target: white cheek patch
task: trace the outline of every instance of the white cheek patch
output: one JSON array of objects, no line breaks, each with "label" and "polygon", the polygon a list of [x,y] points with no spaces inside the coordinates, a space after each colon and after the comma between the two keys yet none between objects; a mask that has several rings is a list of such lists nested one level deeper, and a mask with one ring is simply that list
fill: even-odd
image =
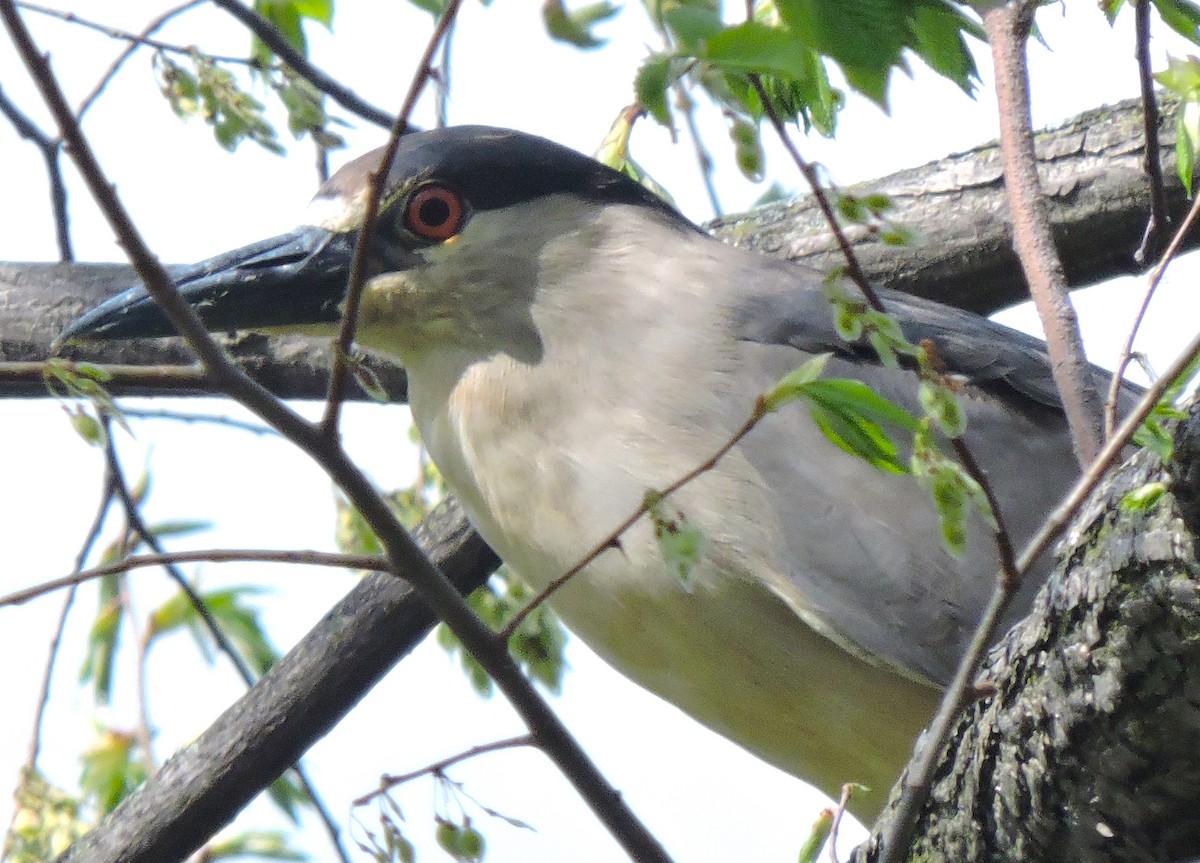
[{"label": "white cheek patch", "polygon": [[335,233],[346,233],[357,229],[361,224],[365,213],[366,193],[364,189],[350,198],[342,196],[318,196],[313,198],[304,212],[301,222],[302,225],[317,227]]}]

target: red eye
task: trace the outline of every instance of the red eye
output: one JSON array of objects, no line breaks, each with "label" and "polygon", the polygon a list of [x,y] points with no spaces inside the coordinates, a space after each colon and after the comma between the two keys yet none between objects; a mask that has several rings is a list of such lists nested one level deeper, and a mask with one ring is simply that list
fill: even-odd
[{"label": "red eye", "polygon": [[404,223],[407,229],[419,238],[432,242],[442,242],[458,234],[464,225],[467,207],[459,193],[445,186],[432,184],[420,188],[409,198],[404,211]]}]

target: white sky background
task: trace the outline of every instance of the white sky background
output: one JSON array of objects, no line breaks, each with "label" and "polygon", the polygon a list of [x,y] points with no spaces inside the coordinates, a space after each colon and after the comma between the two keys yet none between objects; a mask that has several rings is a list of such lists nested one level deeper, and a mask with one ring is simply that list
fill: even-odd
[{"label": "white sky background", "polygon": [[[565,694],[552,703],[608,776],[680,861],[790,860],[821,803],[801,783],[764,765],[627,683],[573,640]],[[89,115],[85,126],[106,170],[151,246],[167,262],[190,262],[290,228],[315,188],[310,146],[300,143],[285,160],[248,145],[232,156],[217,148],[206,126],[178,121],[157,93],[145,51],[132,60]],[[609,47],[587,54],[547,41],[535,3],[466,3],[455,38],[451,121],[513,126],[591,152],[631,94],[630,81],[654,36],[635,1],[604,32]],[[333,510],[329,481],[305,459],[277,441],[213,427],[139,420],[122,448],[131,474],[148,464],[155,478],[148,519],[212,518],[217,528],[188,542],[191,546],[332,548]],[[428,643],[393,672],[305,761],[334,815],[344,819],[349,799],[371,788],[381,772],[407,771],[474,744],[518,733],[521,727],[501,698],[480,702],[446,654]],[[102,473],[102,456],[75,437],[56,404],[1,400],[0,594],[66,573],[94,511]],[[893,81],[891,117],[858,99],[843,113],[837,142],[801,141],[802,149],[843,183],[887,174],[996,137],[987,57],[981,54],[985,85],[976,102],[925,71]],[[622,853],[545,758],[530,750],[490,755],[452,771],[475,798],[538,829],[532,834],[472,812],[489,840],[489,860],[617,860]],[[1112,33],[1092,4],[1077,4],[1065,19],[1054,6],[1038,19],[1052,52],[1033,47],[1034,119],[1041,126],[1137,92],[1129,13]],[[342,0],[332,37],[317,27],[308,29],[316,63],[373,103],[394,111],[430,30],[430,18],[402,4],[356,4]],[[0,611],[0,656],[5,657],[0,715],[0,826],[9,823],[7,790],[25,754],[47,644],[61,603],[58,596]],[[183,637],[156,645],[148,669],[160,758],[197,735],[242,689],[225,665],[201,666]],[[0,221],[0,260],[52,260],[56,255],[42,163],[36,151],[0,122],[0,150],[6,165]],[[276,644],[285,650],[352,586],[352,578],[335,570],[200,567],[205,586],[260,580],[276,587],[261,603]],[[82,590],[62,654],[43,742],[42,766],[67,787],[77,783],[78,751],[90,738],[90,699],[76,688],[85,624],[94,610],[94,590]],[[344,424],[347,443],[384,489],[409,481],[404,409],[350,406]],[[102,36],[29,13],[28,20],[74,103],[87,93],[120,46]],[[696,220],[710,216],[688,141],[673,149],[666,133],[647,120],[634,134],[634,155]],[[1181,266],[1147,326],[1154,365],[1162,369],[1192,332],[1163,330],[1163,321],[1196,321],[1190,278]],[[243,54],[249,36],[216,10],[202,9],[157,34],[164,41],[197,42],[213,53]],[[79,260],[116,261],[123,257],[74,174],[69,175],[73,238]],[[1105,363],[1135,298],[1129,287],[1081,303],[1093,358]],[[399,794],[423,860],[446,859],[430,840],[431,785],[418,782]],[[136,32],[162,9],[158,3],[74,4],[74,11]],[[0,49],[0,78],[6,93],[45,126],[45,113],[6,41]],[[717,171],[722,202],[729,212],[746,207],[762,192],[727,168]],[[143,616],[169,591],[161,573],[144,569],[133,576]],[[104,719],[133,727],[131,664],[119,671],[117,702]],[[335,164],[384,140],[384,132],[356,121]],[[720,166],[732,163],[720,116],[709,111],[702,124]],[[768,173],[790,188],[801,185],[792,166],[771,146]],[[328,859],[328,844],[310,820],[304,843],[319,859]],[[1179,40],[1160,34],[1155,57],[1161,69],[1164,47],[1186,54]],[[259,803],[245,826],[281,823]],[[189,401],[182,410],[227,412],[225,405]],[[433,123],[428,99],[414,120]],[[863,834],[847,829],[847,846]]]}]

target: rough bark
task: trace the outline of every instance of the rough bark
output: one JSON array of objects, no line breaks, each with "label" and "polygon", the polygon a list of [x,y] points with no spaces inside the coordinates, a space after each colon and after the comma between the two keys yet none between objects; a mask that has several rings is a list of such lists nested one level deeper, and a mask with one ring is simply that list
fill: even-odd
[{"label": "rough bark", "polygon": [[[976,861],[1164,861],[1190,859],[1200,853],[1200,576],[1196,543],[1200,522],[1200,404],[1177,429],[1175,461],[1165,465],[1149,451],[1140,452],[1098,488],[1062,543],[1060,564],[1028,615],[993,652],[983,675],[996,689],[962,716],[943,760],[909,860]],[[1166,491],[1144,509],[1122,504],[1129,493],[1161,483]],[[875,860],[874,839],[857,850],[858,861]],[[891,808],[879,820],[872,837],[880,836]]]},{"label": "rough bark", "polygon": [[[1020,266],[1012,247],[1012,234],[1002,179],[1003,168],[998,143],[994,142],[845,190],[850,193],[883,192],[894,200],[893,220],[914,230],[921,241],[912,247],[889,246],[873,240],[860,225],[848,228],[866,273],[880,284],[986,314],[1028,298]],[[1036,141],[1040,178],[1068,282],[1077,287],[1138,270],[1133,257],[1145,229],[1149,211],[1149,187],[1142,168],[1143,135],[1140,105],[1133,100],[1081,114],[1056,128],[1038,133]],[[720,219],[711,225],[718,236],[765,253],[806,263],[826,272],[841,262],[840,253],[812,199],[803,198]],[[1187,210],[1186,194],[1174,173],[1174,111],[1169,105],[1163,111],[1161,147],[1167,178],[1167,198],[1172,219],[1178,220]]]},{"label": "rough bark", "polygon": [[[1111,501],[1163,472],[1142,455],[1133,474],[1117,473],[1074,534],[1069,569],[1044,593],[1034,616],[1005,642],[990,671],[999,693],[975,706],[945,762],[917,849],[951,859],[1118,859],[1151,859],[1197,851],[1196,813],[1178,804],[1196,800],[1198,707],[1197,603],[1191,526],[1200,507],[1195,474],[1175,472],[1171,492],[1146,513],[1123,512]],[[310,745],[428,630],[431,622],[393,578],[377,577],[358,586],[276,669],[68,854],[67,860],[97,863],[178,859],[214,831]],[[882,283],[985,312],[1024,296],[1005,218],[998,157],[993,144],[867,185],[892,195],[900,206],[896,215],[926,240],[910,250],[885,247],[858,238],[868,273]],[[1039,140],[1039,151],[1069,279],[1078,284],[1131,270],[1148,211],[1138,152],[1141,134],[1134,108],[1126,104],[1084,116]],[[126,267],[0,266],[0,358],[33,362],[47,356],[53,336],[82,309],[129,283]],[[837,263],[810,207],[800,202],[721,221],[717,234],[764,251],[827,267]],[[259,379],[287,398],[323,395],[325,362],[312,345],[244,339],[233,345]],[[132,364],[187,361],[161,340],[79,352],[78,356]],[[441,561],[464,589],[486,577],[496,559],[472,538],[460,556]],[[0,375],[0,395],[37,395],[45,390],[16,374]],[[1171,182],[1172,212],[1180,212],[1183,195]],[[392,376],[384,384],[399,397],[403,379]],[[1089,552],[1084,542],[1098,537],[1104,544]]]},{"label": "rough bark", "polygon": [[[911,247],[884,246],[861,229],[850,229],[868,276],[879,283],[986,314],[1028,297],[1012,248],[997,145],[993,143],[847,190],[886,192],[897,203],[893,219],[913,229],[922,241]],[[1148,190],[1140,165],[1142,140],[1140,109],[1134,101],[1087,113],[1038,137],[1041,174],[1069,282],[1076,286],[1137,270],[1133,258],[1148,217]],[[134,282],[131,268],[115,265],[13,264],[0,264],[0,360],[33,362],[44,359],[55,336],[77,315]],[[827,270],[839,263],[838,252],[811,200],[802,199],[719,220],[710,227],[725,240]],[[267,339],[251,336],[229,340],[231,350],[258,380],[283,397],[323,398],[328,357],[326,346],[303,339]],[[161,339],[66,348],[61,355],[111,363],[150,365],[191,361],[177,343]],[[41,396],[46,391],[32,368],[26,376],[0,376],[0,396]],[[403,401],[406,391],[403,371],[382,362],[370,366],[394,400]],[[1187,209],[1182,186],[1169,169],[1167,195],[1172,217],[1179,218]],[[179,385],[165,380],[128,387],[126,391],[144,394],[179,392]],[[1163,158],[1173,165],[1173,113],[1164,110]],[[365,397],[353,387],[351,398]]]},{"label": "rough bark", "polygon": [[[98,264],[0,263],[0,362],[37,364],[55,353],[53,341],[65,326],[85,311],[136,283],[132,268],[126,265]],[[331,353],[328,342],[299,337],[267,338],[255,334],[224,338],[225,345],[255,379],[282,398],[315,399],[325,398]],[[119,384],[120,393],[127,395],[156,395],[206,392],[189,382],[172,380],[166,367],[189,365],[193,360],[179,339],[147,339],[61,348],[56,355],[108,364],[164,367],[162,376]],[[0,396],[43,397],[47,394],[39,369],[30,366],[23,375],[11,367],[0,375]],[[363,361],[394,402],[406,402],[407,384],[402,368],[370,357]],[[347,395],[355,399],[367,398],[361,389],[352,386]]]}]

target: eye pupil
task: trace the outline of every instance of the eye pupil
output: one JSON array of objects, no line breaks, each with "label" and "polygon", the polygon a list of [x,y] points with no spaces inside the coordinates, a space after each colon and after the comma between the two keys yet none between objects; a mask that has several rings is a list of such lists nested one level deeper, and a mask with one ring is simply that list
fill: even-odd
[{"label": "eye pupil", "polygon": [[424,200],[418,207],[418,218],[423,225],[434,227],[439,227],[449,220],[451,213],[450,207],[445,200],[438,198]]},{"label": "eye pupil", "polygon": [[434,243],[449,240],[462,230],[468,214],[468,208],[461,195],[455,189],[436,183],[431,183],[416,190],[408,200],[404,208],[404,224],[409,232],[422,240]]}]

